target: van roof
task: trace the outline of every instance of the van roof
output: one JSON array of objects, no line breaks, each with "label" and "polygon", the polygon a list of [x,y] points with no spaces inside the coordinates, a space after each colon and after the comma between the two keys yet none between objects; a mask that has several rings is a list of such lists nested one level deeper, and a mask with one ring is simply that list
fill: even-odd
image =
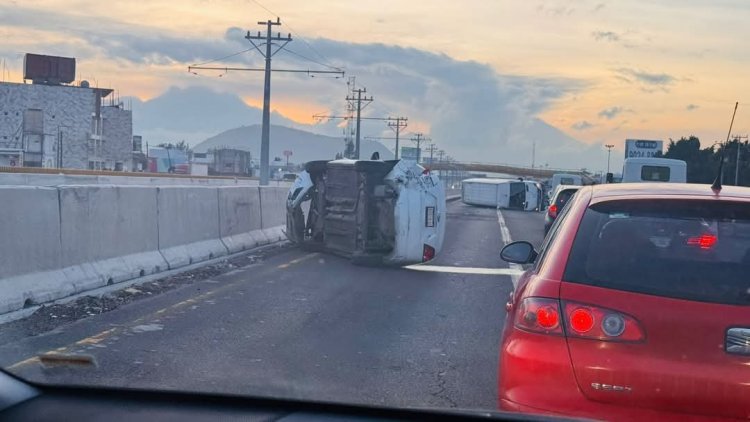
[{"label": "van roof", "polygon": [[629,158],[625,159],[624,163],[626,164],[630,163],[639,164],[648,164],[667,165],[686,166],[686,162],[682,160],[654,157],[637,157],[635,158]]},{"label": "van roof", "polygon": [[521,183],[526,181],[521,181],[516,179],[512,179],[490,178],[473,178],[471,179],[466,179],[461,182],[464,183],[468,183],[491,184],[496,184],[494,185],[513,182],[517,182]]}]

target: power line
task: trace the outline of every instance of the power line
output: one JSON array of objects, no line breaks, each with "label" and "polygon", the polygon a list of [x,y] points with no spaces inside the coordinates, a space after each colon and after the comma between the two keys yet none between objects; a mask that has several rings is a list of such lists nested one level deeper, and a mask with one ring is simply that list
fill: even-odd
[{"label": "power line", "polygon": [[279,15],[275,13],[263,5],[259,2],[255,0],[250,0],[254,3],[269,13],[274,16],[278,16]]},{"label": "power line", "polygon": [[300,58],[311,62],[325,67],[339,71],[341,71],[341,68],[333,66],[320,62],[293,51],[288,48],[287,47],[284,51]]},{"label": "power line", "polygon": [[[316,54],[324,61],[330,63],[331,61],[317,50],[311,44],[307,42],[305,38],[301,32],[295,30],[288,22],[284,21],[284,24],[288,27],[290,31],[296,35],[298,39],[304,43],[308,48]],[[274,16],[280,16],[279,14],[275,13],[266,7],[256,0],[250,0],[255,4]],[[341,70],[339,68],[319,63],[317,63],[322,65]]]},{"label": "power line", "polygon": [[214,59],[207,61],[193,64],[192,66],[199,66],[215,62],[224,60],[250,51],[254,49],[254,47],[250,48],[228,55],[220,58]]}]

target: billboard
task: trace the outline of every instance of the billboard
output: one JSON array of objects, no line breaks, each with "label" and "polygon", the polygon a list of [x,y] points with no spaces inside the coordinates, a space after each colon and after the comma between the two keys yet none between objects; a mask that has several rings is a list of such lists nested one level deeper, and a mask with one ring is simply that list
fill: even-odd
[{"label": "billboard", "polygon": [[401,147],[400,158],[400,159],[417,161],[418,157],[418,153],[419,149],[414,147]]},{"label": "billboard", "polygon": [[626,139],[625,148],[625,158],[644,158],[653,157],[659,155],[663,152],[663,141],[659,140],[650,140]]},{"label": "billboard", "polygon": [[32,80],[35,83],[49,83],[53,84],[68,83],[75,81],[75,72],[76,62],[74,58],[42,55],[27,53],[24,57],[24,79]]}]

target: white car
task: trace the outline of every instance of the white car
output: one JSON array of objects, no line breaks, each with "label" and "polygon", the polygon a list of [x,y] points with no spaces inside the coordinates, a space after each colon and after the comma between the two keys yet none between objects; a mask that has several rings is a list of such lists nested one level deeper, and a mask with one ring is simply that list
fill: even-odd
[{"label": "white car", "polygon": [[[430,261],[441,251],[444,236],[446,213],[445,193],[440,179],[412,161],[336,160],[309,162],[291,187],[287,202],[287,236],[291,241],[304,247],[330,252],[351,258],[356,263],[395,265],[405,265]],[[303,202],[311,201],[306,214],[303,208]]]}]

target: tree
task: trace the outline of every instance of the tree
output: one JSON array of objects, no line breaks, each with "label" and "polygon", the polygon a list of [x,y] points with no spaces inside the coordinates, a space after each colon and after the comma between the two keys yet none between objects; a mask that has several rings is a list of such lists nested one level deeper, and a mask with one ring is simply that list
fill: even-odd
[{"label": "tree", "polygon": [[187,152],[191,151],[189,144],[188,145],[186,141],[182,140],[174,144],[170,142],[166,143],[161,143],[157,145],[159,147],[168,149],[172,149],[181,150]]},{"label": "tree", "polygon": [[719,157],[713,146],[702,149],[700,147],[700,140],[696,137],[691,135],[687,138],[683,137],[676,142],[671,139],[664,157],[667,158],[683,160],[687,163],[687,183],[712,183],[716,175],[719,161]]}]

